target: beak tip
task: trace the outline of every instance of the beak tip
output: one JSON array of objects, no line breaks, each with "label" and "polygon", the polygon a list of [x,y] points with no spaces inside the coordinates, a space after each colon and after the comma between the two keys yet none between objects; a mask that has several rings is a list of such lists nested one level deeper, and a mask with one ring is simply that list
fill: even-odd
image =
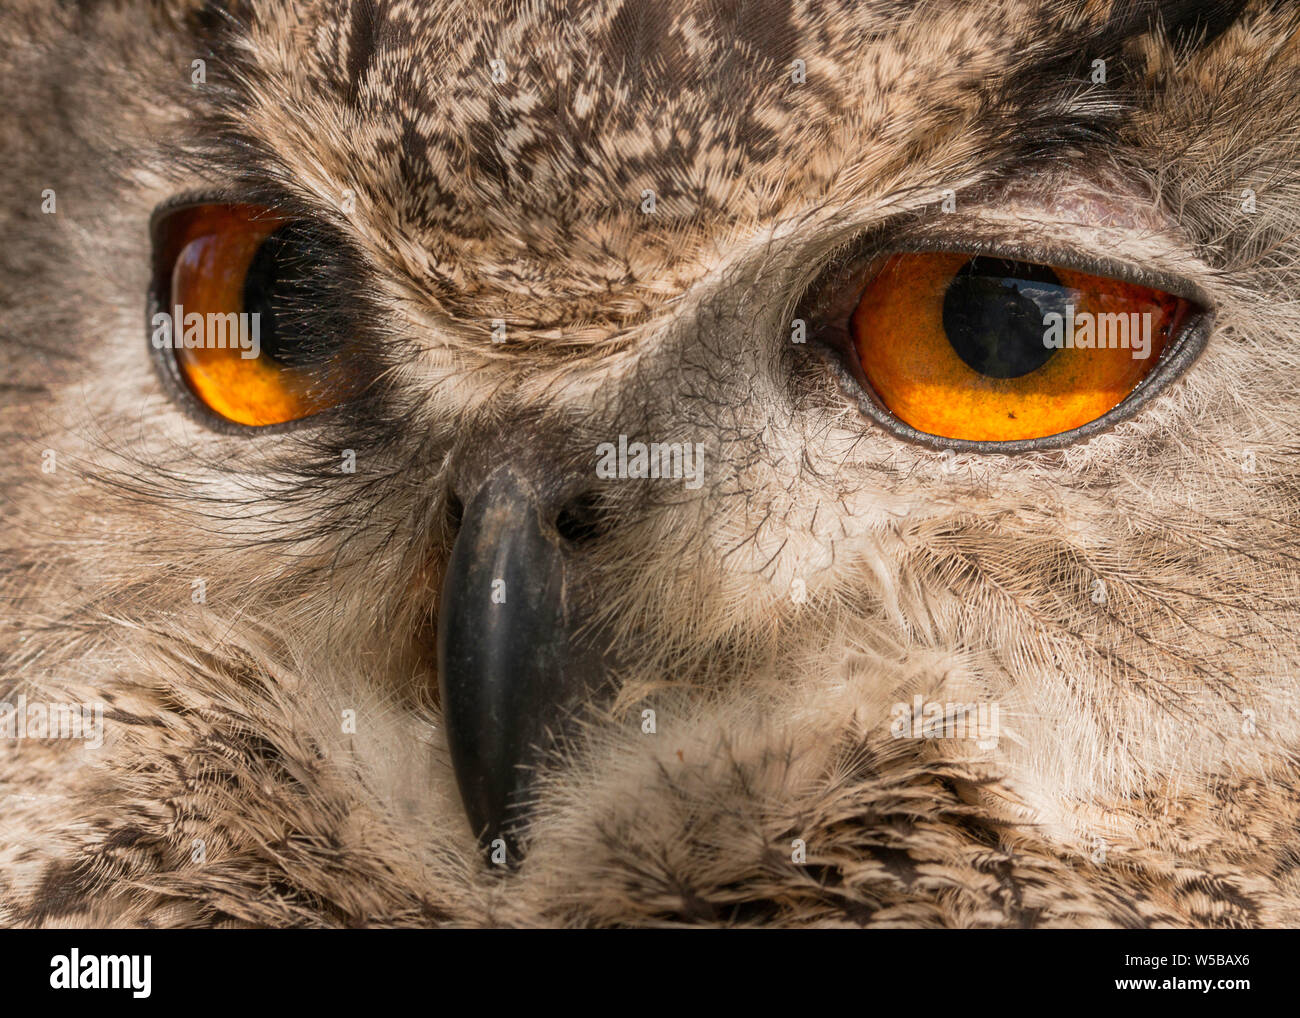
[{"label": "beak tip", "polygon": [[517,843],[517,835],[527,816],[527,810],[522,800],[527,788],[527,774],[520,769],[515,769],[514,780],[501,780],[500,770],[483,761],[469,761],[454,752],[453,761],[461,797],[470,829],[484,848],[491,848],[499,841],[511,846]]}]

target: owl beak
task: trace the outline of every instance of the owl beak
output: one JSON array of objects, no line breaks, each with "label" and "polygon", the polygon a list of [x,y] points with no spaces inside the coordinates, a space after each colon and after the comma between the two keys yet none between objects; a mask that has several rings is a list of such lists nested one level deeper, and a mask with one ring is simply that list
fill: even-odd
[{"label": "owl beak", "polygon": [[589,678],[600,671],[599,658],[579,636],[580,619],[573,603],[568,548],[554,526],[555,513],[547,511],[548,501],[510,464],[494,470],[467,501],[444,579],[438,621],[438,672],[446,735],[462,801],[472,829],[486,847],[501,838],[512,860],[516,857],[517,837],[526,819],[531,775],[573,705],[594,685]]}]

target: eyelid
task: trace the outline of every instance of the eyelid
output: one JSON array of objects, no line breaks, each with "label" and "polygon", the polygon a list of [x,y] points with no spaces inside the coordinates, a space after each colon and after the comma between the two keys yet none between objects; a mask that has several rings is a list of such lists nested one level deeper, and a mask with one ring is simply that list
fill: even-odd
[{"label": "eyelid", "polygon": [[1029,244],[969,230],[929,229],[909,235],[906,222],[895,220],[877,226],[838,246],[823,262],[798,302],[798,306],[804,306],[810,294],[820,288],[831,277],[897,254],[923,252],[967,253],[1059,267],[1156,289],[1195,303],[1204,310],[1213,310],[1215,303],[1209,293],[1189,278],[1176,272],[1145,267],[1128,258],[1095,254],[1081,244],[1058,239],[1051,242]]},{"label": "eyelid", "polygon": [[263,206],[279,217],[285,219],[298,218],[280,209],[281,203],[262,195],[251,195],[213,188],[201,188],[182,192],[164,201],[154,208],[149,218],[148,227],[150,242],[157,246],[159,225],[171,214],[189,208],[205,205],[226,205]]},{"label": "eyelid", "polygon": [[156,242],[159,224],[171,214],[187,208],[209,204],[245,204],[228,193],[209,188],[191,190],[180,193],[164,201],[154,208],[150,216],[148,225],[150,240]]},{"label": "eyelid", "polygon": [[1203,311],[1213,310],[1213,301],[1203,288],[1182,275],[1141,266],[1130,260],[1087,253],[1074,245],[1059,243],[1027,245],[974,238],[960,238],[945,235],[899,241],[891,244],[885,254],[931,251],[982,255],[1056,267],[1151,288],[1193,302]]}]

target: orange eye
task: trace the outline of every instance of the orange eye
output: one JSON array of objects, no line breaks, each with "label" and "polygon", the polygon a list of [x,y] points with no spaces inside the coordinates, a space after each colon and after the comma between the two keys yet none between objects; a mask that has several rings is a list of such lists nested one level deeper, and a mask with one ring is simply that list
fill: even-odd
[{"label": "orange eye", "polygon": [[201,402],[223,418],[248,426],[279,424],[306,417],[338,404],[346,393],[348,373],[341,345],[314,326],[319,287],[314,280],[313,242],[302,227],[261,206],[246,204],[205,204],[178,209],[163,216],[155,226],[156,268],[149,340],[154,348],[174,357],[177,375]]},{"label": "orange eye", "polygon": [[1190,301],[1154,289],[1071,270],[992,257],[930,251],[890,256],[866,286],[849,322],[852,340],[862,372],[879,399],[895,416],[918,431],[947,438],[977,441],[1014,441],[1055,435],[1089,424],[1121,403],[1155,366],[1194,308]]}]

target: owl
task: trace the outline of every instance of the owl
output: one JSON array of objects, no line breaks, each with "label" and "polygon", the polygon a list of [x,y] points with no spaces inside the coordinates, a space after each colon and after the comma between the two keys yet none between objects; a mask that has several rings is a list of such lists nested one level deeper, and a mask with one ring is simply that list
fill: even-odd
[{"label": "owl", "polygon": [[803,0],[536,0],[9,1],[0,15],[0,521],[0,923],[11,926],[425,926],[1262,927],[1300,924],[1300,513],[1300,14],[1290,3],[1004,0],[988,3]]}]

